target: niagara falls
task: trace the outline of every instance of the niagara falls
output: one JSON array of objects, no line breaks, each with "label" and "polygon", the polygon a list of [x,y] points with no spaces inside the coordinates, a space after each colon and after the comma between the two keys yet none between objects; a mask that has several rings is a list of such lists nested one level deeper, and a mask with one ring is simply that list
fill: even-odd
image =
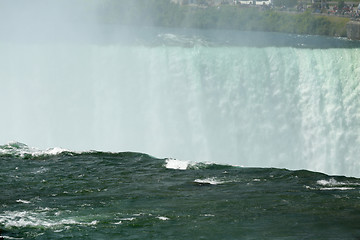
[{"label": "niagara falls", "polygon": [[[245,5],[239,1],[219,4],[215,1],[125,1],[20,1],[0,0],[0,97],[1,107],[0,130],[0,188],[0,239],[358,239],[360,235],[358,223],[360,180],[360,42],[343,37],[241,29],[203,26],[190,17],[239,11],[255,11],[268,16],[277,14],[278,8],[267,3]],[[184,24],[162,24],[155,16],[158,11],[174,11],[178,16],[165,15],[172,20],[188,10]],[[153,6],[170,8],[160,10]]]}]

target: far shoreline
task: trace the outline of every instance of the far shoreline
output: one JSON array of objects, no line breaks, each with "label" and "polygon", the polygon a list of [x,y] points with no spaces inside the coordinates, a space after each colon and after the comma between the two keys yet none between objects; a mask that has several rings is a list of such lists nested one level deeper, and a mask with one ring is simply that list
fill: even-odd
[{"label": "far shoreline", "polygon": [[[316,35],[334,37],[349,37],[347,28],[347,24],[352,20],[350,18],[334,15],[313,13],[308,9],[302,12],[284,11],[259,7],[239,7],[231,5],[226,5],[202,7],[174,4],[168,0],[148,0],[142,4],[132,4],[126,1],[120,3],[113,0],[109,0],[100,15],[103,23],[139,26],[152,26],[176,28],[217,29],[223,29],[247,31],[279,32],[284,33],[306,35]],[[128,11],[129,7],[135,10]],[[351,36],[350,39],[356,39]]]}]

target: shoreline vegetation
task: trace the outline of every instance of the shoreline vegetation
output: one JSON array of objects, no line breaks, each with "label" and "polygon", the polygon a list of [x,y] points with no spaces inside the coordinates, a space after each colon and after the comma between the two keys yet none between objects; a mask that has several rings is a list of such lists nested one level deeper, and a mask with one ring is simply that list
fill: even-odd
[{"label": "shoreline vegetation", "polygon": [[282,11],[274,9],[259,7],[245,6],[239,7],[230,5],[210,6],[204,7],[176,4],[168,0],[107,0],[104,3],[100,12],[101,21],[105,23],[135,26],[153,26],[183,28],[215,29],[219,28],[223,29],[249,31],[281,32],[288,33],[310,35],[321,35],[335,37],[347,37],[346,25],[350,20],[350,18],[323,14],[314,14],[310,8],[302,12]]}]

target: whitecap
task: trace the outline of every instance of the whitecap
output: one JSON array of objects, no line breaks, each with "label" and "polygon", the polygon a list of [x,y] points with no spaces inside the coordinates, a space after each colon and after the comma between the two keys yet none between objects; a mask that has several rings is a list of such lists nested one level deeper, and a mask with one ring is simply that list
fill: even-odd
[{"label": "whitecap", "polygon": [[35,227],[39,226],[50,227],[54,225],[54,223],[43,219],[43,214],[39,213],[36,214],[32,212],[24,211],[18,211],[10,212],[8,211],[1,215],[0,216],[0,224],[2,224],[6,226],[7,227],[24,227],[28,226]]},{"label": "whitecap", "polygon": [[157,216],[159,217],[155,217],[158,219],[164,221],[171,220],[169,218],[162,216]]},{"label": "whitecap", "polygon": [[[181,160],[176,159],[172,158],[166,158],[165,161],[165,167],[169,169],[183,170],[192,169],[198,170],[199,169],[207,168],[207,167],[212,165],[216,165],[216,163],[210,162],[196,162]],[[232,165],[222,165],[225,166],[238,167],[240,166]]]},{"label": "whitecap", "polygon": [[203,214],[199,216],[210,217],[215,217],[215,215],[211,214]]},{"label": "whitecap", "polygon": [[22,158],[30,156],[35,157],[44,156],[48,156],[57,155],[64,152],[70,152],[69,150],[57,147],[44,150],[41,150],[33,147],[29,147],[29,146],[23,143],[13,141],[1,146],[0,147],[0,154],[7,155],[7,154],[12,155],[14,155]]},{"label": "whitecap", "polygon": [[210,178],[202,179],[198,179],[194,180],[195,183],[206,184],[215,185],[222,184],[226,183],[226,181],[222,181],[218,180],[214,177]]},{"label": "whitecap", "polygon": [[17,204],[18,203],[30,204],[32,202],[24,200],[20,199],[16,200]]},{"label": "whitecap", "polygon": [[2,238],[3,239],[24,239],[22,238],[18,238],[7,236],[1,236],[0,239]]},{"label": "whitecap", "polygon": [[336,179],[332,178],[331,178],[327,180],[324,179],[316,181],[316,184],[320,186],[316,187],[304,186],[308,189],[313,190],[320,190],[325,191],[338,190],[342,191],[351,190],[355,189],[355,187],[360,186],[360,183],[354,182],[344,181],[346,182],[337,181]]},{"label": "whitecap", "polygon": [[334,179],[332,178],[328,180],[319,180],[316,182],[318,185],[325,186],[339,186],[337,185],[341,184]]},{"label": "whitecap", "polygon": [[328,187],[332,187],[349,186],[360,186],[360,183],[345,182],[341,182],[337,181],[333,178],[332,178],[328,180],[318,180],[317,183],[319,185]]},{"label": "whitecap", "polygon": [[82,225],[96,225],[100,222],[96,220],[91,221],[93,222],[87,223],[79,223]]},{"label": "whitecap", "polygon": [[51,148],[46,150],[45,153],[48,155],[57,155],[64,152],[70,152],[69,150],[61,148],[55,147],[56,148]]},{"label": "whitecap", "polygon": [[3,225],[8,228],[13,227],[45,227],[50,228],[57,227],[65,225],[94,225],[98,224],[98,220],[94,220],[90,222],[81,222],[70,218],[68,219],[63,219],[55,220],[48,217],[46,211],[35,212],[27,211],[7,211],[0,215],[0,225]]},{"label": "whitecap", "polygon": [[186,170],[188,167],[190,163],[187,161],[183,161],[171,158],[167,158],[169,159],[166,159],[166,163],[165,167],[169,169]]},{"label": "whitecap", "polygon": [[329,188],[320,188],[320,190],[326,190],[324,191],[335,190],[339,190],[343,191],[348,190],[352,190],[356,188],[348,187],[331,187]]},{"label": "whitecap", "polygon": [[137,218],[132,217],[130,218],[123,218],[119,220],[126,221],[132,221],[136,219]]}]

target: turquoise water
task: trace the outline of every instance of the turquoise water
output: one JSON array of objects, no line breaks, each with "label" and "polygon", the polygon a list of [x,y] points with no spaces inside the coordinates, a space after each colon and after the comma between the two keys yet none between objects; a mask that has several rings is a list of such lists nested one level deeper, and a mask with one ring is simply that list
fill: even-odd
[{"label": "turquoise water", "polygon": [[0,166],[2,170],[0,174],[0,222],[1,236],[5,239],[359,239],[360,207],[359,201],[360,179],[329,175],[302,170],[298,171],[270,168],[245,168],[226,165],[187,162],[174,159],[158,159],[142,153],[72,152],[61,149],[37,150],[20,143],[11,143],[0,147]]}]

